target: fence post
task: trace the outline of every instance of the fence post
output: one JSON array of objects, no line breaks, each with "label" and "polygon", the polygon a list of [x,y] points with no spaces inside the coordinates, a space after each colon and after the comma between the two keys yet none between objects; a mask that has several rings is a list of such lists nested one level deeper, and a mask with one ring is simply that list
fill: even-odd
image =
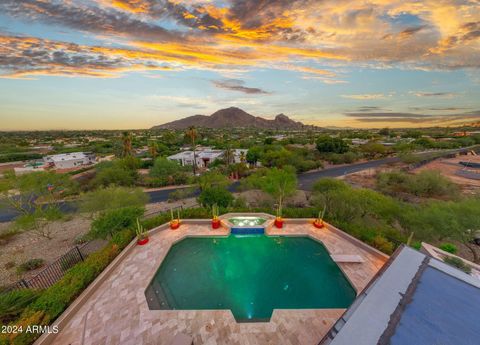
[{"label": "fence post", "polygon": [[28,284],[26,280],[25,279],[22,279],[20,280],[21,286],[22,284],[24,288],[28,288]]},{"label": "fence post", "polygon": [[76,249],[82,261],[84,261],[84,258],[78,246],[75,246]]}]

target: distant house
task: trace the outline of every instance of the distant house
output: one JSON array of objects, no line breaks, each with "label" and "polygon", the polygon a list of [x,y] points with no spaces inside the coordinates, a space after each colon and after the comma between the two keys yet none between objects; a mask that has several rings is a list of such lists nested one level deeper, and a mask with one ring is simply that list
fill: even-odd
[{"label": "distant house", "polygon": [[70,169],[95,163],[96,159],[95,154],[91,153],[81,152],[73,152],[75,153],[70,153],[51,155],[43,157],[45,163],[55,167],[57,169]]},{"label": "distant house", "polygon": [[192,150],[183,151],[174,155],[168,156],[167,159],[178,162],[181,166],[193,165],[195,155],[196,166],[201,167],[207,167],[211,163],[217,159],[222,158],[224,153],[222,150],[214,150],[210,148],[205,148],[201,148],[194,153]]},{"label": "distant house", "polygon": [[369,142],[370,141],[366,139],[354,138],[350,140],[353,145],[363,145]]},{"label": "distant house", "polygon": [[480,321],[480,280],[476,277],[409,247],[404,246],[397,250],[375,277],[331,329],[320,343],[322,345],[423,344],[440,344],[444,345],[479,344],[480,330],[478,326]]},{"label": "distant house", "polygon": [[[196,163],[197,167],[206,168],[213,162],[218,159],[222,159],[225,155],[225,151],[213,149],[209,147],[198,147],[195,153]],[[167,159],[178,162],[181,166],[193,165],[194,155],[192,150],[187,150],[181,152],[174,155],[168,156]],[[233,152],[233,159],[235,163],[240,163],[246,156],[248,149],[234,149]]]}]

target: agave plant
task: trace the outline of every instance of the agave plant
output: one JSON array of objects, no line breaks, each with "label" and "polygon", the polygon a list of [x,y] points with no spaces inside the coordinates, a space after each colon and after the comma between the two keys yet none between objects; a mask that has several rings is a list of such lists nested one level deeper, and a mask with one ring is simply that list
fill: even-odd
[{"label": "agave plant", "polygon": [[276,217],[278,218],[282,218],[282,207],[281,203],[278,203],[276,211]]},{"label": "agave plant", "polygon": [[141,225],[139,220],[137,217],[136,224],[136,234],[138,239],[140,240],[145,238],[148,236],[147,233],[146,229]]},{"label": "agave plant", "polygon": [[215,205],[212,205],[212,215],[214,220],[217,220],[219,216],[219,208],[217,204],[213,204]]},{"label": "agave plant", "polygon": [[319,211],[318,218],[316,219],[321,220],[323,221],[326,210],[326,206],[325,205],[322,211]]}]

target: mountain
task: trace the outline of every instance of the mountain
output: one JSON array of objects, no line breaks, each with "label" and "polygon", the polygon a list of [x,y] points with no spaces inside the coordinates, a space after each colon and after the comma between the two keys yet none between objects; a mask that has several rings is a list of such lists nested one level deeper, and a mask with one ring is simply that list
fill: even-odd
[{"label": "mountain", "polygon": [[234,107],[227,108],[219,110],[208,116],[204,115],[195,115],[171,122],[152,127],[153,130],[158,129],[185,129],[191,126],[199,127],[212,128],[245,127],[250,127],[266,129],[299,129],[309,127],[300,122],[293,121],[287,116],[283,114],[277,115],[272,121],[264,118],[251,115],[241,109]]}]

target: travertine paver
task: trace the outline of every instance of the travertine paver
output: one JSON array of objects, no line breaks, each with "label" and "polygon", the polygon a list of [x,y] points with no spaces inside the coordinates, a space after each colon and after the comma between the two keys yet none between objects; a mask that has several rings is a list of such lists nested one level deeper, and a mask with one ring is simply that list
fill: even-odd
[{"label": "travertine paver", "polygon": [[[103,344],[169,344],[177,332],[181,332],[191,335],[194,339],[194,344],[236,344],[240,345],[267,344],[316,344],[345,310],[341,309],[299,310],[275,310],[269,323],[237,323],[229,310],[200,311],[156,310],[149,310],[145,297],[144,291],[172,244],[186,236],[228,235],[228,231],[224,229],[212,231],[208,225],[184,225],[178,230],[165,230],[152,235],[147,246],[136,246],[72,318],[56,337],[54,343],[60,345]],[[365,263],[339,264],[358,292],[364,287],[383,264],[385,260],[375,256],[326,229],[316,229],[310,224],[289,224],[283,229],[269,229],[266,233],[288,235],[309,235],[323,242],[331,254],[357,254],[365,258]]]}]

